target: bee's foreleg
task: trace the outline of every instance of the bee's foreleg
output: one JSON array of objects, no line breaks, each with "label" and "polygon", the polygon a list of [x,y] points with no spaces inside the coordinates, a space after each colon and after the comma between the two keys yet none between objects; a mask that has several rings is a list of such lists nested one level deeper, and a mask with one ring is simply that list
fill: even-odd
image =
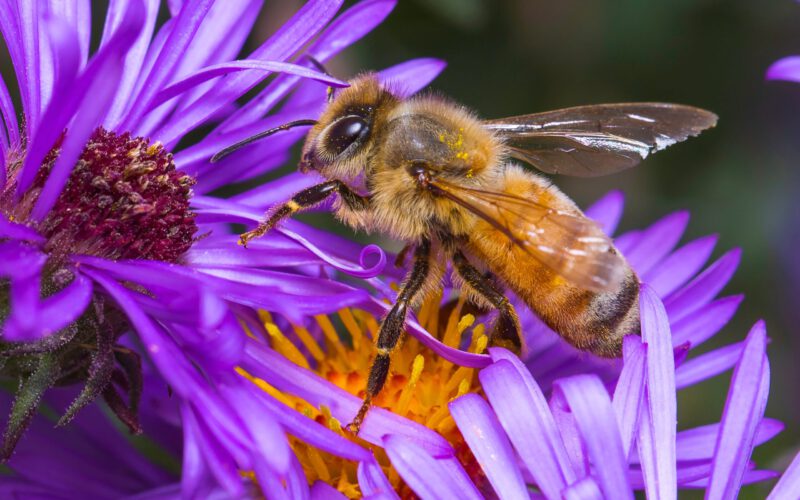
[{"label": "bee's foreleg", "polygon": [[490,338],[491,344],[507,348],[517,353],[521,352],[521,341],[519,321],[515,311],[507,298],[493,283],[468,261],[461,251],[455,251],[452,257],[453,264],[458,273],[471,288],[489,302],[498,310],[499,316],[495,324]]},{"label": "bee's foreleg", "polygon": [[269,211],[265,220],[260,223],[256,228],[240,235],[239,244],[246,247],[247,243],[251,240],[262,236],[271,230],[282,220],[297,212],[311,207],[323,201],[335,192],[339,194],[346,205],[350,208],[356,210],[364,210],[369,204],[369,199],[354,192],[340,180],[332,180],[308,188],[297,193],[287,202]]},{"label": "bee's foreleg", "polygon": [[397,345],[403,331],[407,310],[417,294],[422,288],[430,272],[430,241],[424,240],[415,248],[413,268],[406,277],[396,302],[381,324],[377,339],[377,355],[371,367],[364,400],[356,416],[346,428],[357,434],[370,406],[372,400],[382,389],[389,373],[390,361],[390,354]]}]

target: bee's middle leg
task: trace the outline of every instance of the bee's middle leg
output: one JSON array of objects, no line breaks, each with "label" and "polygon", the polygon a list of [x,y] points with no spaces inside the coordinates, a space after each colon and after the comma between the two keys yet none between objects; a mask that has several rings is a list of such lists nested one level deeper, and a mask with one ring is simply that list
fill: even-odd
[{"label": "bee's middle leg", "polygon": [[350,431],[357,434],[364,419],[370,407],[372,399],[381,391],[388,377],[390,364],[390,355],[396,346],[403,332],[407,312],[415,297],[422,288],[430,272],[430,253],[431,245],[429,240],[424,240],[415,247],[413,268],[407,276],[401,290],[393,307],[383,320],[380,326],[377,339],[377,354],[371,367],[364,400],[355,418],[347,427]]},{"label": "bee's middle leg", "polygon": [[490,338],[491,344],[509,349],[516,353],[521,351],[521,341],[519,320],[513,307],[506,296],[493,284],[491,280],[471,264],[459,249],[452,254],[452,262],[457,272],[471,288],[495,307],[498,311],[499,315]]}]

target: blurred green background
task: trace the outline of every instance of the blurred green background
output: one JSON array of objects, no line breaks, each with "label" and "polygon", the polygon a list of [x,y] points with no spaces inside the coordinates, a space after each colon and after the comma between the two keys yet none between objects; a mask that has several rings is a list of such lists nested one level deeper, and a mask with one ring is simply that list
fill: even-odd
[{"label": "blurred green background", "polygon": [[[783,470],[800,446],[800,299],[800,198],[800,85],[764,81],[765,70],[776,58],[800,53],[800,5],[788,0],[761,2],[737,0],[608,1],[478,0],[402,0],[387,21],[372,34],[330,63],[332,72],[343,78],[368,69],[379,69],[413,57],[431,56],[445,59],[449,66],[432,87],[475,109],[483,117],[498,117],[591,103],[646,100],[673,101],[711,109],[721,117],[717,129],[651,157],[638,169],[599,179],[554,179],[565,191],[583,206],[612,189],[624,189],[627,202],[621,229],[639,228],[677,209],[690,209],[692,217],[684,242],[710,232],[721,235],[714,257],[735,246],[743,249],[742,265],[723,295],[746,293],[746,299],[731,323],[700,351],[742,340],[755,320],[765,318],[770,335],[771,391],[767,415],[784,421],[788,428],[771,443],[759,448],[754,457],[759,466]],[[684,428],[719,421],[730,380],[730,372],[679,394],[679,427]],[[265,36],[276,21],[284,20],[301,2],[280,2],[263,12],[261,36]],[[763,498],[768,488],[752,486],[743,491],[742,498]]]}]

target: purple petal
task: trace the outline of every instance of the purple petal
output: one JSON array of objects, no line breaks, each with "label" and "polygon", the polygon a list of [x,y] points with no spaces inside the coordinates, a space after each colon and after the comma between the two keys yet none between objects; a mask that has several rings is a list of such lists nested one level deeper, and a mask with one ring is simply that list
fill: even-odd
[{"label": "purple petal", "polygon": [[435,58],[421,58],[407,61],[385,69],[378,73],[379,80],[396,94],[402,97],[408,97],[423,89],[441,73],[446,66],[446,62]]},{"label": "purple petal", "polygon": [[689,212],[681,211],[669,215],[656,222],[642,232],[636,244],[629,248],[620,250],[639,275],[644,275],[666,256],[678,242],[685,231],[689,218]]},{"label": "purple petal", "polygon": [[310,498],[313,500],[347,500],[347,497],[327,483],[317,479],[311,487],[310,494]]},{"label": "purple petal", "polygon": [[733,249],[726,253],[688,284],[669,296],[664,301],[664,305],[672,322],[676,322],[702,307],[714,298],[728,282],[737,268],[740,261],[741,253],[740,249]]},{"label": "purple petal", "polygon": [[489,480],[498,496],[505,499],[528,499],[527,490],[519,468],[515,466],[516,458],[512,448],[497,418],[483,398],[475,394],[467,394],[449,403],[449,410],[467,444]]},{"label": "purple petal", "polygon": [[[312,0],[307,3],[271,37],[250,55],[247,59],[284,60],[296,52],[325,26],[341,5],[341,0]],[[223,106],[235,100],[263,79],[263,75],[252,75],[245,72],[233,75],[218,83],[208,92],[196,100],[182,112],[179,118],[171,120],[155,134],[168,146],[174,143],[189,130],[205,120]]]},{"label": "purple petal", "polygon": [[639,427],[639,452],[643,461],[648,496],[654,498],[676,498],[676,483],[675,440],[676,433],[677,411],[673,350],[668,319],[665,309],[661,301],[652,289],[646,285],[642,285],[640,296],[641,323],[642,339],[647,344],[646,378],[647,395],[646,402],[642,409],[642,421]]},{"label": "purple petal", "polygon": [[321,450],[349,460],[362,462],[373,458],[369,451],[323,425],[278,401],[264,391],[251,383],[250,389],[267,409],[266,413],[276,419],[287,432],[304,442]]},{"label": "purple petal", "polygon": [[[317,39],[305,53],[323,63],[367,34],[384,20],[396,4],[396,0],[368,0],[359,2],[339,15]],[[260,118],[287,94],[298,82],[297,77],[286,76],[278,78],[238,111],[223,122],[218,128],[218,132],[230,131]],[[316,85],[307,85],[305,91],[301,90],[287,103],[288,107],[307,100],[310,89],[316,89]],[[320,91],[318,102],[321,106],[324,94]]]},{"label": "purple petal", "polygon": [[30,128],[31,123],[26,123],[28,134],[35,134],[29,139],[30,145],[17,179],[17,195],[21,196],[30,186],[35,178],[45,157],[61,135],[79,106],[82,94],[69,87],[75,84],[75,79],[80,63],[78,42],[75,32],[70,30],[63,23],[53,22],[50,28],[54,30],[48,35],[53,45],[53,52],[58,51],[58,66],[55,78],[57,86],[57,93],[66,95],[63,101],[57,101],[50,103],[44,115],[42,125],[34,129]]},{"label": "purple petal", "polygon": [[716,235],[711,235],[693,241],[685,245],[674,252],[643,276],[642,280],[650,285],[661,298],[665,297],[681,286],[699,271],[709,258],[718,239]]},{"label": "purple petal", "polygon": [[792,462],[772,490],[766,500],[778,500],[793,497],[800,489],[800,452],[794,458]]},{"label": "purple petal", "polygon": [[623,445],[623,452],[625,457],[630,456],[635,432],[639,419],[640,409],[643,399],[645,375],[645,364],[647,348],[638,337],[632,335],[624,338],[623,349],[624,364],[614,392],[612,404],[617,416]]},{"label": "purple petal", "polygon": [[[40,2],[18,1],[16,9],[18,14],[18,27],[21,31],[21,44],[23,51],[23,58],[24,68],[14,66],[19,79],[21,77],[20,87],[27,86],[27,106],[24,115],[28,124],[28,130],[36,130],[42,113],[44,104],[41,100],[41,62],[39,42],[39,36],[40,30],[39,21],[42,17],[39,12]],[[20,70],[23,71],[24,76],[20,77]]]},{"label": "purple petal", "polygon": [[769,389],[769,362],[766,356],[766,329],[762,320],[753,326],[747,337],[742,355],[734,371],[721,422],[721,430],[716,444],[710,479],[706,497],[710,499],[723,498],[735,498],[738,494],[748,461],[753,449],[757,426],[764,415]]},{"label": "purple petal", "polygon": [[370,459],[359,462],[357,472],[358,482],[362,495],[366,498],[373,497],[387,499],[400,499],[381,468],[372,456]]},{"label": "purple petal", "polygon": [[[3,129],[7,132],[8,147],[16,147],[20,146],[19,127],[15,109],[7,86],[3,78],[0,78],[0,111],[4,125]],[[6,178],[5,174],[1,180],[0,188],[5,186]],[[6,159],[2,158],[3,164],[5,164]]]},{"label": "purple petal", "polygon": [[131,107],[121,122],[120,129],[135,131],[142,117],[153,108],[152,103],[158,91],[163,88],[166,83],[172,79],[187,48],[192,41],[200,25],[207,14],[214,0],[189,0],[184,5],[180,12],[174,19],[171,31],[150,70],[133,101],[137,104]]},{"label": "purple petal", "polygon": [[435,459],[413,441],[400,435],[388,434],[383,441],[386,452],[394,467],[410,488],[423,498],[440,499],[456,498],[463,499],[481,499],[482,497],[473,484],[462,480],[457,476],[451,475],[441,462]]},{"label": "purple petal", "polygon": [[[150,66],[145,66],[145,59],[153,34],[160,5],[160,0],[142,0],[144,5],[145,17],[143,28],[124,57],[122,73],[117,83],[116,95],[109,109],[104,122],[108,129],[119,129],[120,122],[129,105],[136,105],[137,101],[133,100],[138,93],[134,88],[139,77],[143,77],[155,61],[155,56],[150,62]],[[101,48],[108,44],[116,31],[122,23],[126,22],[125,12],[129,2],[122,0],[113,0],[109,3],[100,44]]]},{"label": "purple petal", "polygon": [[624,194],[620,191],[611,191],[588,207],[585,211],[586,216],[598,223],[607,235],[613,235],[617,227],[622,215],[624,206]]},{"label": "purple petal", "polygon": [[216,64],[203,68],[173,84],[163,89],[153,97],[152,106],[155,107],[183,93],[196,86],[215,78],[240,71],[256,70],[267,74],[276,73],[291,74],[321,82],[334,87],[346,87],[347,83],[320,72],[295,64],[276,61],[246,60],[247,59]]},{"label": "purple petal", "polygon": [[[181,59],[180,66],[174,78],[180,78],[202,67],[221,62],[235,60],[239,55],[260,13],[263,2],[259,0],[245,0],[237,2],[215,2],[201,24],[196,35]],[[163,118],[167,118],[171,112],[181,110],[212,88],[213,84],[209,83],[198,87],[180,97],[175,108],[165,107],[165,112],[161,119],[154,121],[153,125],[160,125]]]},{"label": "purple petal", "polygon": [[744,346],[743,342],[722,347],[687,361],[676,369],[676,388],[683,389],[713,377],[733,367],[739,359]]},{"label": "purple petal", "polygon": [[92,24],[91,19],[91,5],[90,0],[74,0],[70,1],[54,0],[50,0],[48,6],[50,15],[57,18],[65,20],[77,32],[80,46],[81,62],[81,66],[84,66],[89,57],[90,41]]},{"label": "purple petal", "polygon": [[[142,11],[138,3],[133,2],[127,13],[129,23],[115,34],[114,40],[95,56],[83,74],[78,77],[75,83],[76,87],[70,93],[70,98],[80,103],[75,107],[76,113],[72,120],[69,130],[61,147],[61,151],[37,200],[31,215],[32,220],[40,221],[45,217],[55,203],[87,141],[105,114],[116,90],[116,81],[119,77],[121,70],[120,60],[138,34],[144,20]],[[26,161],[26,169],[32,165]]]},{"label": "purple petal", "polygon": [[694,349],[716,334],[722,327],[726,325],[736,312],[744,297],[743,295],[736,295],[717,300],[697,311],[672,324],[673,332],[673,345],[678,345],[689,342]]},{"label": "purple petal", "polygon": [[513,363],[511,354],[501,349],[493,348],[489,351],[496,363],[482,370],[479,375],[480,381],[500,423],[538,486],[549,498],[557,498],[566,486],[576,479],[562,440],[543,394],[530,374],[520,362]]},{"label": "purple petal", "polygon": [[553,398],[569,407],[581,436],[603,492],[607,498],[633,498],[633,493],[627,478],[627,461],[624,453],[616,416],[605,388],[599,379],[593,375],[580,375],[555,381]]},{"label": "purple petal", "polygon": [[591,477],[585,477],[570,485],[563,493],[561,497],[565,500],[602,500],[605,498],[602,493],[597,483]]},{"label": "purple petal", "polygon": [[9,221],[4,215],[0,215],[0,238],[5,238],[28,241],[37,243],[41,243],[45,241],[45,238],[41,236],[38,232],[33,229],[21,224]]},{"label": "purple petal", "polygon": [[209,431],[197,417],[194,411],[190,410],[185,404],[181,411],[184,429],[195,434],[196,443],[203,461],[208,463],[209,471],[216,479],[233,497],[237,498],[243,495],[244,489],[239,471],[225,458],[223,449],[211,442],[214,438]]},{"label": "purple petal", "polygon": [[800,82],[800,56],[788,56],[773,63],[766,71],[766,79],[771,80],[779,80],[795,82]]}]

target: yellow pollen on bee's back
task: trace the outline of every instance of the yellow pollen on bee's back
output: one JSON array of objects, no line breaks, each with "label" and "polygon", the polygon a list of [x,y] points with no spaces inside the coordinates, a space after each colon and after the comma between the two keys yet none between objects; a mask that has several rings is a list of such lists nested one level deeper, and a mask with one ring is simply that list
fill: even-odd
[{"label": "yellow pollen on bee's back", "polygon": [[[455,365],[435,355],[414,339],[405,343],[393,352],[391,372],[382,392],[374,399],[373,404],[427,426],[448,439],[457,451],[458,456],[471,472],[480,470],[449,413],[448,402],[466,393],[479,391],[475,369]],[[267,312],[260,315],[271,347],[296,365],[308,369],[352,394],[363,397],[370,366],[377,351],[371,341],[377,334],[379,319],[364,311],[346,308],[331,316],[321,315],[305,326],[293,325],[290,331],[282,331]],[[461,315],[463,303],[459,301],[448,315],[446,324],[442,326],[441,293],[435,293],[423,303],[417,316],[419,323],[449,346],[459,348],[465,335],[469,338],[469,351],[482,353],[488,342],[483,323],[477,323],[472,315]],[[326,453],[290,436],[290,442],[311,485],[316,480],[325,481],[349,498],[360,498],[357,475],[357,463]],[[393,468],[383,450],[342,431],[341,424],[326,407],[316,408],[294,395],[283,393],[263,380],[253,377],[242,369],[237,369],[238,373],[281,402],[320,424],[372,450],[391,483],[403,498],[413,495]],[[475,479],[485,481],[480,471]]]}]

